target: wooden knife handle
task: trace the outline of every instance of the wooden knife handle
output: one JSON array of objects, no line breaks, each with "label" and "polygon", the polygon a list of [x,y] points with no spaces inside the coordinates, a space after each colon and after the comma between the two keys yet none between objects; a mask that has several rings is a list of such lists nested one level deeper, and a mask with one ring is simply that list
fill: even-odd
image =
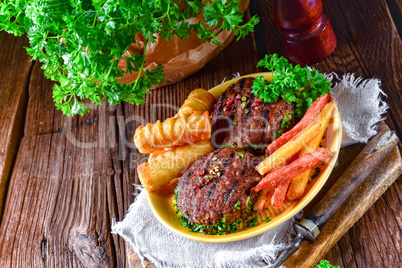
[{"label": "wooden knife handle", "polygon": [[380,124],[377,135],[366,145],[362,151],[351,164],[333,186],[321,200],[304,218],[314,223],[319,229],[321,231],[325,224],[356,189],[361,183],[372,171],[398,143],[398,139],[394,132],[388,130],[386,124]]}]

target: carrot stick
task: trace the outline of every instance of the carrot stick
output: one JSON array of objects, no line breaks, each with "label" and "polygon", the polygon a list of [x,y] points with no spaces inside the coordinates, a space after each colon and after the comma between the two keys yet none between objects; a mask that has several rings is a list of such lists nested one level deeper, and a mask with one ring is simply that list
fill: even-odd
[{"label": "carrot stick", "polygon": [[331,100],[331,95],[328,93],[322,96],[315,101],[309,108],[304,116],[300,122],[296,124],[293,128],[282,135],[268,146],[267,151],[270,155],[271,154],[283,145],[303,129],[314,121],[314,119],[328,102]]},{"label": "carrot stick", "polygon": [[[323,137],[327,127],[332,114],[332,112],[335,106],[335,99],[334,99],[324,107],[320,113],[316,118],[315,121],[321,123],[321,130],[319,135],[311,141],[301,150],[300,155],[313,151],[318,149]],[[293,178],[287,193],[286,198],[290,201],[300,198],[304,193],[308,183],[309,178],[310,178],[314,171],[314,168],[304,172],[298,176]]]},{"label": "carrot stick", "polygon": [[280,185],[276,187],[271,199],[271,206],[275,207],[276,208],[282,208],[286,195],[288,189],[291,182],[291,180],[290,179],[287,183]]},{"label": "carrot stick", "polygon": [[332,157],[333,155],[328,149],[320,148],[313,152],[305,154],[298,159],[288,165],[281,168],[270,173],[261,180],[256,187],[252,189],[257,192],[265,188],[274,188],[279,185],[284,184],[288,182],[295,177],[307,170],[313,167],[320,161],[324,161],[327,159]]},{"label": "carrot stick", "polygon": [[320,123],[313,123],[301,131],[280,148],[272,154],[266,158],[256,166],[256,170],[262,175],[266,174],[273,171],[279,167],[282,167],[285,163],[289,163],[289,159],[291,159],[293,155],[297,153],[309,142],[313,139],[320,133],[321,125]]},{"label": "carrot stick", "polygon": [[267,200],[269,195],[269,189],[263,189],[260,195],[261,196],[258,196],[256,203],[254,205],[253,209],[256,211],[261,212],[266,209]]}]

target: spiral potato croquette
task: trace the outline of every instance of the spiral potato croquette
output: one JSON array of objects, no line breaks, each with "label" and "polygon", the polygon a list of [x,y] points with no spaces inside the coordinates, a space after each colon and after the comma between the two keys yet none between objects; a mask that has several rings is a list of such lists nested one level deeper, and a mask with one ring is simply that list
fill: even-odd
[{"label": "spiral potato croquette", "polygon": [[211,133],[211,127],[209,117],[209,112],[194,112],[193,114],[174,117],[169,118],[162,122],[158,121],[154,124],[148,123],[145,127],[141,126],[135,131],[134,140],[136,146],[141,153],[152,153],[158,150],[168,148],[195,143],[200,141],[209,140]]},{"label": "spiral potato croquette", "polygon": [[172,180],[178,177],[199,158],[209,153],[214,149],[212,145],[209,141],[204,141],[194,144],[181,146],[165,152],[149,159],[148,162],[142,164],[137,167],[137,171],[142,185],[146,188],[146,190],[151,192],[159,189],[164,185],[168,183]]},{"label": "spiral potato croquette", "polygon": [[215,101],[215,99],[213,95],[207,91],[203,89],[196,89],[191,92],[186,100],[179,110],[178,114],[175,116],[187,115],[197,111],[201,112],[210,111]]}]

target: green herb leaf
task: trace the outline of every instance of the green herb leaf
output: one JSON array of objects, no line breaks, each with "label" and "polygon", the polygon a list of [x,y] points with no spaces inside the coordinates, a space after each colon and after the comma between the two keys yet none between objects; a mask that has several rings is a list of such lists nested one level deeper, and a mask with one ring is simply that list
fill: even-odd
[{"label": "green herb leaf", "polygon": [[329,263],[329,261],[325,260],[321,260],[320,263],[314,268],[341,268],[338,266],[334,266]]},{"label": "green herb leaf", "polygon": [[281,98],[289,103],[294,102],[296,105],[295,113],[299,117],[303,116],[307,110],[314,101],[322,95],[330,91],[331,82],[325,79],[323,75],[316,70],[311,71],[307,68],[303,68],[298,65],[294,66],[288,62],[285,58],[280,57],[276,54],[266,55],[265,58],[260,61],[257,66],[262,67],[274,72],[272,82],[268,84],[262,76],[256,78],[253,83],[253,93],[266,102],[271,103],[276,101]]},{"label": "green herb leaf", "polygon": [[268,217],[267,218],[263,220],[263,221],[267,223],[271,221],[271,219],[272,218]]},{"label": "green herb leaf", "polygon": [[315,168],[315,172],[311,177],[311,179],[315,179],[320,173],[321,169],[318,167]]}]

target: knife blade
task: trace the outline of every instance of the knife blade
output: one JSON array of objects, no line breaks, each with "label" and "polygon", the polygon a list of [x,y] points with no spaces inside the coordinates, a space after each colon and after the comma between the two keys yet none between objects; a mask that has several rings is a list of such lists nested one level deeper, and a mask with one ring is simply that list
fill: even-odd
[{"label": "knife blade", "polygon": [[290,243],[289,247],[284,250],[278,257],[272,267],[278,267],[286,261],[292,254],[298,250],[302,241],[307,240],[312,243],[319,234],[322,229],[331,217],[342,205],[361,184],[366,177],[373,171],[392,150],[398,143],[398,138],[394,131],[389,131],[385,124],[380,124],[377,135],[370,140],[370,141],[327,193],[313,209],[299,222],[293,225],[297,235]]}]

